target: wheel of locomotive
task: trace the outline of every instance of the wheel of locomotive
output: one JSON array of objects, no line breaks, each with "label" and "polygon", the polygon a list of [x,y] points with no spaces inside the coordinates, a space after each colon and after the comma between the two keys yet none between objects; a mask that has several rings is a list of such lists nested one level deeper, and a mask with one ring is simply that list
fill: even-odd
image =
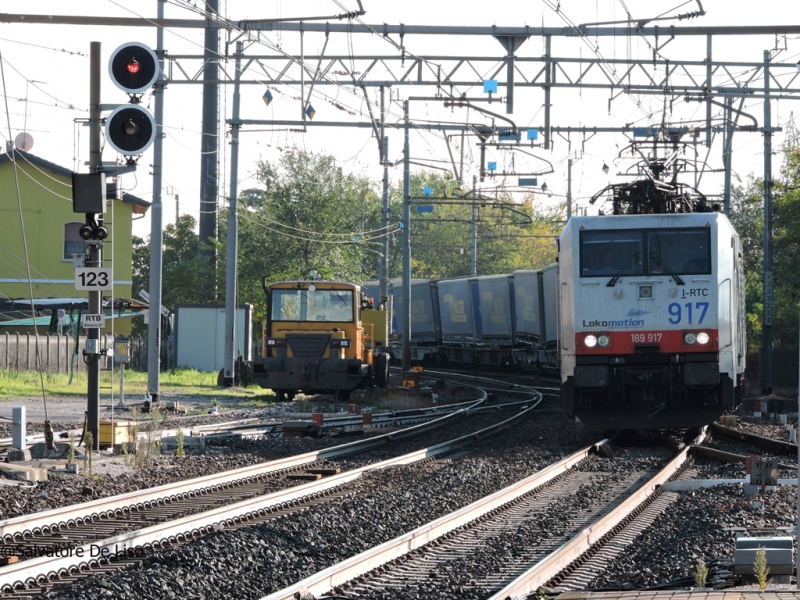
[{"label": "wheel of locomotive", "polygon": [[350,400],[351,392],[350,390],[339,390],[336,395],[337,401],[342,402],[346,402]]},{"label": "wheel of locomotive", "polygon": [[291,390],[286,393],[286,398],[289,402],[293,401],[296,395],[296,391],[295,390]]},{"label": "wheel of locomotive", "polygon": [[385,388],[388,386],[389,376],[389,359],[388,355],[384,353],[376,354],[376,358],[374,367],[375,371],[374,375],[375,383],[378,388]]},{"label": "wheel of locomotive", "polygon": [[285,402],[286,400],[286,392],[283,390],[275,390],[276,398],[276,402]]}]

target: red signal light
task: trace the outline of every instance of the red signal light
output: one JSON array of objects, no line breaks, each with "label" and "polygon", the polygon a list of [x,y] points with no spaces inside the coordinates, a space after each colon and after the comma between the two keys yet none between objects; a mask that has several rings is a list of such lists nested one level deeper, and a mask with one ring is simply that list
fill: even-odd
[{"label": "red signal light", "polygon": [[126,68],[129,73],[134,74],[138,73],[140,69],[140,63],[135,59],[130,59],[125,63]]}]

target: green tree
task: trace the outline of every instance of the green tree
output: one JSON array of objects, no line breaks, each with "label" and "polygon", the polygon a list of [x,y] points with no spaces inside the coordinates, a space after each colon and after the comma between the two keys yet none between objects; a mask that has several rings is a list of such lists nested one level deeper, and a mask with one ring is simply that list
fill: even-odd
[{"label": "green tree", "polygon": [[[775,178],[773,189],[773,319],[774,348],[779,349],[794,349],[798,347],[798,302],[800,298],[800,276],[796,266],[800,258],[800,142],[796,131],[789,129],[783,151],[784,161],[779,175]],[[750,352],[757,352],[760,347],[763,318],[763,264],[764,190],[763,179],[756,178],[751,175],[732,190],[731,220],[740,237],[745,257],[745,265],[748,348]]]},{"label": "green tree", "polygon": [[[426,204],[426,200],[412,200],[411,210],[412,226],[412,277],[434,279],[467,276],[471,273],[472,231],[472,216],[473,206],[471,190],[460,190],[456,181],[451,174],[434,171],[423,171],[411,174],[410,189],[412,198],[422,198],[425,186],[431,188],[432,213],[419,213],[416,209],[418,205]],[[509,273],[517,269],[538,269],[555,260],[556,251],[555,239],[563,224],[557,222],[564,218],[560,211],[535,211],[533,195],[527,196],[522,203],[516,203],[509,195],[499,194],[488,196],[479,193],[476,204],[477,220],[477,274],[482,275]],[[402,209],[402,189],[399,185],[393,192],[396,207]],[[401,276],[399,265],[392,275]],[[402,250],[398,245],[397,254]]]},{"label": "green tree", "polygon": [[[168,224],[163,233],[162,305],[173,311],[175,303],[203,303],[213,301],[215,289],[219,285],[215,280],[215,274],[206,257],[198,257],[199,238],[195,230],[198,222],[190,215],[181,215],[176,224]],[[141,290],[149,291],[150,261],[149,238],[146,242],[143,238],[133,237],[133,279],[132,294],[136,298]],[[141,318],[133,320],[132,335],[147,335],[147,327]]]},{"label": "green tree", "polygon": [[[283,154],[278,163],[264,162],[259,164],[257,177],[264,190],[245,190],[239,198],[239,301],[253,303],[257,320],[263,318],[266,306],[262,283],[264,277],[268,283],[284,280],[308,279],[311,270],[316,270],[323,278],[350,281],[359,281],[377,276],[380,237],[381,205],[379,196],[374,193],[372,184],[366,177],[345,173],[335,163],[334,156],[296,150]],[[223,212],[220,218],[221,246],[226,242],[227,214]]]}]

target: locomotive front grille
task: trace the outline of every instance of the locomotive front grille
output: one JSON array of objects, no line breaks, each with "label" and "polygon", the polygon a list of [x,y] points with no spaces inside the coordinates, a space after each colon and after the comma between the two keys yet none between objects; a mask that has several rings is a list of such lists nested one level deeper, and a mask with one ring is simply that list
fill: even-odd
[{"label": "locomotive front grille", "polygon": [[331,337],[329,334],[287,334],[286,339],[294,357],[321,357],[324,353],[327,347]]}]

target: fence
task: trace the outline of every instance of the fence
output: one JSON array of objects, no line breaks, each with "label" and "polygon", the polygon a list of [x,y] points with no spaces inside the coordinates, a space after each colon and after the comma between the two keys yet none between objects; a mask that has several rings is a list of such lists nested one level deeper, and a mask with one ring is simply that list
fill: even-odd
[{"label": "fence", "polygon": [[[80,336],[78,340],[78,352],[75,356],[75,337],[68,335],[39,335],[39,354],[43,370],[49,374],[69,373],[71,360],[75,372],[86,372],[86,366],[83,361],[82,350],[85,346],[86,336]],[[0,336],[0,369],[16,371],[36,370],[36,335],[4,332]],[[130,359],[127,367],[139,371],[147,371],[147,338],[131,336]],[[161,369],[166,370],[175,368],[174,340],[171,336],[162,342],[161,355]],[[113,339],[110,334],[100,334],[100,349],[106,349],[112,347]]]}]

